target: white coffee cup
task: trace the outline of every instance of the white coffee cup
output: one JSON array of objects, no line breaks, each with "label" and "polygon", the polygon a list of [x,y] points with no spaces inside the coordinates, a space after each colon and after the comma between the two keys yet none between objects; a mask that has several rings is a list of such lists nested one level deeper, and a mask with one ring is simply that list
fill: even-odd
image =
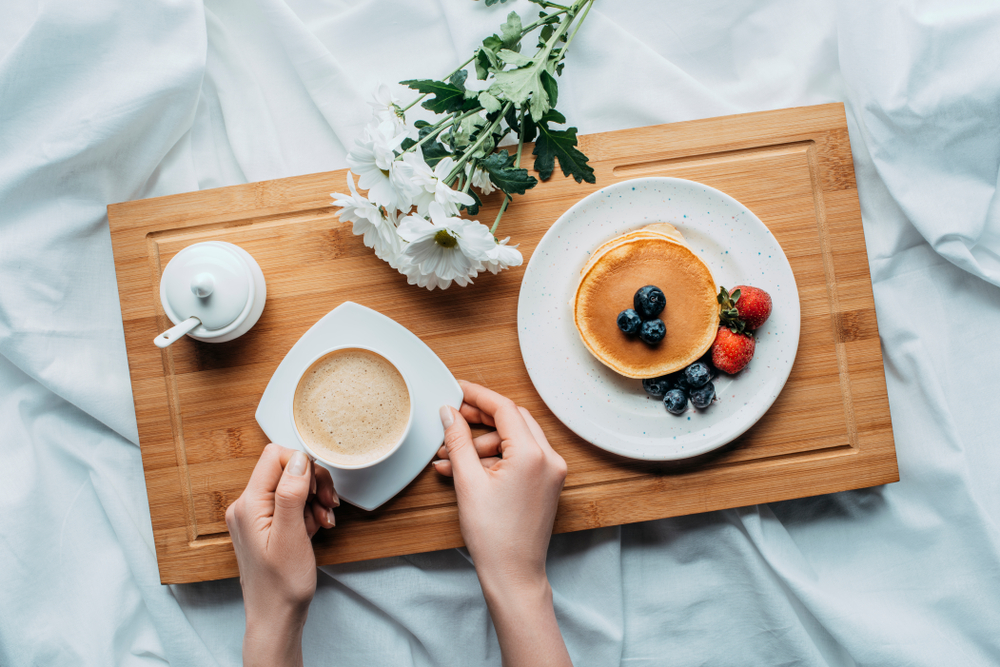
[{"label": "white coffee cup", "polygon": [[[315,357],[303,368],[295,383],[295,393],[290,401],[289,416],[299,444],[305,452],[325,465],[343,470],[356,470],[373,466],[392,456],[407,437],[413,424],[413,395],[409,383],[397,365],[385,352],[360,345],[346,345],[328,349]],[[356,357],[375,357],[372,361],[378,366],[382,361],[398,376],[406,390],[407,408],[405,426],[400,430],[402,412],[395,415],[397,422],[391,430],[394,435],[393,439],[374,445],[371,457],[367,452],[355,454],[334,451],[333,446],[325,447],[304,436],[296,417],[296,408],[303,383],[319,363],[335,356],[345,358],[352,351],[360,352]],[[353,408],[344,408],[342,398],[320,399],[313,397],[310,408],[316,410],[323,402],[323,409],[339,409],[348,412]],[[315,428],[317,416],[308,416]],[[364,404],[368,396],[359,396]],[[360,443],[348,443],[349,448]],[[330,437],[334,437],[334,431],[329,431]],[[309,401],[304,395],[301,402]],[[357,418],[364,423],[359,413]],[[303,422],[308,418],[303,415]],[[308,431],[308,423],[304,430]]]}]

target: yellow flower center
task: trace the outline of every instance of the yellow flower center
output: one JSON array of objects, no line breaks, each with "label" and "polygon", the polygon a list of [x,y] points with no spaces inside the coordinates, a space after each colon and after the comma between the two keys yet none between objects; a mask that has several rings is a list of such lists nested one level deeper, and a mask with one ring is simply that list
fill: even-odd
[{"label": "yellow flower center", "polygon": [[452,248],[456,247],[458,242],[456,238],[446,230],[442,229],[436,233],[434,238],[436,243],[445,248]]}]

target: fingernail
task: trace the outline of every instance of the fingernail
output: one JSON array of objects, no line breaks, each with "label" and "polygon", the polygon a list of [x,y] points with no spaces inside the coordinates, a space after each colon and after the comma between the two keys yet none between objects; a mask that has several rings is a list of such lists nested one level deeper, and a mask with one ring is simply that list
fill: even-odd
[{"label": "fingernail", "polygon": [[331,528],[335,526],[335,518],[334,513],[332,509],[328,509],[327,512],[328,524],[329,522]]},{"label": "fingernail", "polygon": [[304,474],[308,463],[308,459],[304,453],[300,452],[295,452],[289,462],[286,469],[289,474],[295,476],[300,476]]},{"label": "fingernail", "polygon": [[341,506],[341,502],[338,495],[334,491],[333,496],[333,504],[331,509],[334,508]]},{"label": "fingernail", "polygon": [[435,469],[437,468],[439,464],[443,462],[442,460],[434,460],[433,462],[432,460],[432,465]]},{"label": "fingernail", "polygon": [[454,422],[454,418],[451,411],[450,407],[446,405],[442,405],[439,411],[440,418],[443,425],[445,429],[450,428]]}]

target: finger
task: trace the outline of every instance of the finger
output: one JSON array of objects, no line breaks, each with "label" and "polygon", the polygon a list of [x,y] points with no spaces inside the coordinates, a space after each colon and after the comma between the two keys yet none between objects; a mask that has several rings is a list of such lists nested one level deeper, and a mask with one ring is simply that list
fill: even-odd
[{"label": "finger", "polygon": [[[473,440],[477,453],[482,458],[487,457],[496,456],[500,453],[499,448],[502,441],[498,432],[493,431],[476,437]],[[437,455],[439,459],[448,459],[447,449],[443,444],[438,450]]]},{"label": "finger", "polygon": [[[442,459],[433,462],[433,465],[436,471],[446,477],[453,477],[453,468],[451,461]],[[496,457],[490,457],[486,458],[481,458],[480,462],[483,468],[487,470],[491,469],[503,459]]]},{"label": "finger", "polygon": [[290,543],[305,531],[304,510],[309,494],[311,478],[311,468],[308,457],[304,453],[296,451],[290,458],[277,485],[274,497],[274,516],[272,528],[277,539]]},{"label": "finger", "polygon": [[311,539],[319,529],[320,525],[317,521],[313,513],[311,503],[307,503],[303,509],[303,520],[308,537]]},{"label": "finger", "polygon": [[493,417],[485,413],[478,408],[463,402],[459,410],[469,423],[481,424],[493,427],[495,424]]},{"label": "finger", "polygon": [[551,454],[557,454],[548,442],[543,431],[537,422],[526,408],[520,407],[518,409],[521,414],[534,438],[544,452]]},{"label": "finger", "polygon": [[465,478],[473,483],[484,475],[482,467],[479,463],[479,458],[472,440],[471,431],[468,424],[459,411],[445,405],[440,408],[440,415],[445,431],[445,444],[454,474],[459,478]]},{"label": "finger", "polygon": [[316,480],[316,497],[321,505],[326,508],[332,509],[340,506],[340,500],[335,488],[330,471],[324,467],[318,464],[314,464],[314,476]]},{"label": "finger", "polygon": [[498,431],[503,439],[510,439],[518,441],[531,437],[531,433],[521,414],[512,400],[482,386],[466,382],[460,383],[463,389],[465,402],[488,415],[493,417]]},{"label": "finger", "polygon": [[324,506],[319,502],[311,501],[308,508],[319,526],[325,528],[331,528],[335,526],[335,519],[333,510]]},{"label": "finger", "polygon": [[282,475],[284,466],[295,450],[290,450],[270,442],[265,448],[256,464],[246,488],[250,498],[255,501],[274,492]]}]

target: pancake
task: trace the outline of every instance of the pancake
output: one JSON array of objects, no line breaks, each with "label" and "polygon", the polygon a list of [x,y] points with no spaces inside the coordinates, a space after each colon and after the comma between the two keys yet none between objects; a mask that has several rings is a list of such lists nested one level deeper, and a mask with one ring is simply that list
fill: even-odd
[{"label": "pancake", "polygon": [[629,241],[635,238],[645,238],[661,236],[682,244],[686,244],[684,237],[674,226],[667,223],[653,223],[640,229],[617,236],[605,242],[592,252],[590,258],[580,274],[584,275],[590,268],[602,255],[613,247]]},{"label": "pancake", "polygon": [[[662,228],[644,228],[615,238],[598,247],[584,268],[574,301],[574,320],[584,344],[597,359],[620,374],[633,378],[653,378],[679,370],[700,358],[713,344],[719,325],[719,315],[716,285],[709,269],[682,240],[678,240],[679,233],[667,235]],[[649,346],[637,337],[624,334],[617,326],[617,314],[632,306],[634,293],[645,284],[659,286],[666,298],[666,307],[660,316],[666,327],[666,336],[659,345]]]}]

